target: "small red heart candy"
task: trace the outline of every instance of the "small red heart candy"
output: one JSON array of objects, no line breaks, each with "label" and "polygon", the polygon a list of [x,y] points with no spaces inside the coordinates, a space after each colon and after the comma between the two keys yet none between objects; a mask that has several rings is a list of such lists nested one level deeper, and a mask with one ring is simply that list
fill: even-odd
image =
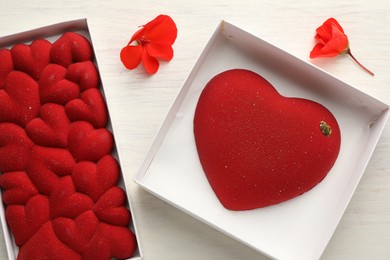
[{"label": "small red heart candy", "polygon": [[340,147],[340,130],[336,120],[330,111],[323,106],[310,100],[299,98],[289,98],[280,95],[272,85],[259,75],[247,70],[234,69],[220,73],[208,82],[199,98],[194,117],[194,132],[197,149],[200,161],[209,182],[216,195],[224,207],[233,210],[248,210],[273,205],[296,197],[316,186],[329,172],[336,160]]},{"label": "small red heart candy", "polygon": [[0,52],[0,89],[3,89],[5,85],[6,79],[9,73],[14,70],[13,65],[13,63],[11,53],[8,49],[1,49]]},{"label": "small red heart candy", "polygon": [[53,220],[58,217],[75,218],[84,212],[90,210],[93,206],[93,202],[91,198],[81,193],[77,192],[72,181],[71,176],[65,176],[60,179],[57,185],[53,190],[52,194],[49,196],[50,210],[50,215]]},{"label": "small red heart candy", "polygon": [[96,231],[90,243],[87,247],[85,251],[82,256],[84,260],[100,260],[116,258],[121,259],[126,259],[131,257],[135,252],[137,243],[134,234],[126,227],[115,226],[100,222]]},{"label": "small red heart candy", "polygon": [[96,164],[92,162],[87,161],[83,161],[77,164],[74,168],[72,174],[72,178],[75,186],[78,191],[87,195],[91,197],[95,202],[109,189],[115,186],[119,179],[119,165],[115,158],[110,155],[106,155],[99,160]]},{"label": "small red heart candy", "polygon": [[104,128],[107,123],[107,119],[108,115],[106,105],[103,97],[101,93],[98,89],[93,88],[87,90],[82,93],[79,99],[72,100],[65,105],[65,109],[67,114],[71,121],[86,121],[92,124],[96,128]]},{"label": "small red heart candy", "polygon": [[8,223],[15,239],[16,245],[20,247],[22,245],[31,237],[41,228],[43,224],[49,221],[49,206],[48,199],[46,196],[38,194],[30,199],[25,205],[11,205],[7,206],[5,215]]},{"label": "small red heart candy", "polygon": [[76,83],[80,86],[80,90],[83,91],[90,88],[98,88],[99,84],[99,76],[98,71],[94,63],[93,62],[88,60],[88,61],[74,63],[70,65],[69,66],[68,68],[66,77],[67,79]]},{"label": "small red heart candy", "polygon": [[80,93],[80,87],[75,83],[65,78],[67,73],[66,68],[56,64],[50,64],[43,70],[42,75],[39,80],[40,93],[41,103],[43,104],[51,102],[59,104],[64,105],[68,102],[78,97]]},{"label": "small red heart candy", "polygon": [[104,128],[98,129],[94,129],[92,125],[87,122],[82,121],[78,121],[71,124],[68,135],[68,142],[69,150],[78,162],[83,161],[89,161],[96,162],[101,159],[104,155],[110,154],[113,147],[114,141],[111,132]]},{"label": "small red heart candy", "polygon": [[32,42],[31,45],[21,44],[17,44],[12,47],[11,50],[12,57],[15,70],[23,71],[32,77],[33,79],[38,80],[43,70],[50,62],[50,55],[51,43],[44,39],[39,39]]},{"label": "small red heart candy", "polygon": [[19,126],[12,123],[0,123],[0,172],[4,172],[23,171],[29,161],[32,148],[34,144],[32,142],[28,137],[23,129]]},{"label": "small red heart candy", "polygon": [[93,210],[96,215],[100,220],[105,222],[111,224],[119,226],[128,226],[131,216],[129,211],[126,207],[126,194],[122,189],[116,186],[110,189],[104,193],[96,203],[93,208]]},{"label": "small red heart candy", "polygon": [[39,117],[31,120],[26,126],[26,132],[31,139],[32,139],[34,143],[43,146],[52,147],[67,148],[68,142],[68,130],[70,125],[70,121],[66,115],[64,107],[60,105],[52,103],[49,103],[42,106],[39,111]]},{"label": "small red heart candy", "polygon": [[34,259],[39,260],[44,259],[67,260],[82,260],[81,256],[76,252],[68,247],[58,239],[53,229],[51,221],[48,221],[20,248],[18,255],[17,260],[30,260]]},{"label": "small red heart candy", "polygon": [[0,122],[10,122],[18,124],[24,127],[27,123],[37,115],[40,106],[39,91],[38,83],[25,73],[18,71],[14,71],[9,73],[6,79],[4,89],[0,89]]},{"label": "small red heart candy", "polygon": [[3,173],[0,177],[0,187],[4,189],[3,196],[3,201],[8,205],[14,204],[18,204],[22,205],[26,204],[29,199],[38,194],[38,190],[31,181],[26,173],[22,171],[12,172]]},{"label": "small red heart candy", "polygon": [[40,192],[49,196],[55,188],[55,187],[59,185],[60,177],[68,175],[71,175],[73,168],[76,163],[73,157],[67,149],[54,148],[50,148],[38,146],[34,146],[31,152],[31,158],[26,167],[26,171],[31,180]]},{"label": "small red heart candy", "polygon": [[50,54],[51,62],[66,67],[66,68],[73,63],[85,61],[92,60],[93,54],[92,47],[90,43],[85,37],[80,34],[73,32],[66,32],[57,40],[52,44],[51,52]]},{"label": "small red heart candy", "polygon": [[91,210],[89,210],[77,216],[75,220],[68,218],[60,217],[53,220],[52,223],[55,233],[59,239],[61,241],[72,249],[79,253],[83,253],[85,250],[96,230],[99,222],[98,218],[95,215]]}]

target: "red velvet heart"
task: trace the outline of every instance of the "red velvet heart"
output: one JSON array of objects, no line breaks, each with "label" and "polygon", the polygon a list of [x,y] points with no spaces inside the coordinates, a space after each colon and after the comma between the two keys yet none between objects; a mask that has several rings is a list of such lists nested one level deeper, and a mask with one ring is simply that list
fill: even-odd
[{"label": "red velvet heart", "polygon": [[33,144],[31,140],[27,136],[24,130],[19,126],[12,123],[0,123],[0,172],[5,172],[20,171],[24,170],[26,166],[30,159],[30,155]]},{"label": "red velvet heart", "polygon": [[100,222],[98,226],[97,230],[90,243],[83,254],[83,260],[102,260],[109,259],[113,258],[124,259],[131,257],[134,253],[136,249],[136,240],[134,234],[126,227],[121,227],[115,226]]},{"label": "red velvet heart", "polygon": [[111,132],[104,128],[100,129],[94,129],[92,125],[86,122],[82,121],[78,121],[71,124],[69,131],[68,138],[69,150],[78,162],[83,161],[90,161],[95,162],[99,160],[104,156],[110,153],[113,147],[114,140]]},{"label": "red velvet heart", "polygon": [[90,60],[92,60],[93,54],[92,46],[87,39],[83,36],[77,33],[73,32],[66,32],[57,40],[52,44],[51,52],[50,54],[51,62],[57,64],[61,65],[67,68],[71,64],[76,62],[80,62]]},{"label": "red velvet heart", "polygon": [[10,51],[7,49],[4,49],[0,50],[0,89],[3,89],[6,81],[6,78],[11,71],[13,71],[13,66],[12,57]]},{"label": "red velvet heart", "polygon": [[49,207],[48,198],[43,195],[36,195],[27,202],[25,206],[23,205],[9,205],[6,209],[6,216],[7,222],[14,236],[16,245],[19,246],[23,245],[31,236],[41,228],[43,224],[49,220]]},{"label": "red velvet heart", "polygon": [[89,61],[80,62],[69,65],[67,72],[66,78],[76,83],[80,86],[80,90],[83,91],[90,88],[98,88],[99,82],[99,75],[96,67],[94,63],[93,62],[88,60]]},{"label": "red velvet heart", "polygon": [[71,175],[75,162],[72,156],[68,150],[64,149],[54,148],[50,148],[38,146],[34,146],[31,152],[31,158],[26,167],[26,171],[31,180],[41,193],[48,195],[50,195],[57,186],[59,185],[60,177],[68,175]]},{"label": "red velvet heart", "polygon": [[43,104],[51,102],[59,104],[64,105],[69,101],[74,99],[78,97],[80,93],[80,89],[77,84],[65,78],[67,73],[67,69],[59,65],[53,64],[49,64],[44,70],[39,80],[40,93],[41,103]]},{"label": "red velvet heart", "polygon": [[70,125],[70,121],[66,115],[64,107],[57,104],[49,103],[41,106],[39,113],[39,118],[35,118],[29,122],[26,126],[26,131],[28,135],[33,141],[35,143],[42,146],[53,147],[66,148],[68,144],[68,130]]},{"label": "red velvet heart", "polygon": [[44,68],[49,64],[50,60],[50,55],[51,43],[44,39],[39,39],[32,42],[31,45],[21,44],[16,44],[11,48],[11,52],[15,69],[26,73],[36,80],[39,78]]},{"label": "red velvet heart", "polygon": [[[338,124],[334,117],[324,106],[309,100],[297,98],[289,98],[281,96],[270,83],[260,76],[250,71],[237,69],[224,72],[214,77],[205,87],[199,99],[194,116],[194,132],[199,158],[208,180],[217,197],[227,209],[236,210],[247,210],[276,204],[293,198],[313,188],[325,177],[332,167],[338,155],[340,144],[340,132]],[[327,130],[330,125],[331,135]]]},{"label": "red velvet heart", "polygon": [[95,202],[109,189],[115,186],[119,179],[119,167],[118,163],[115,158],[110,155],[106,155],[99,160],[96,164],[92,162],[84,161],[77,164],[74,168],[72,174],[72,178],[75,186],[78,191],[87,195],[91,197]]},{"label": "red velvet heart", "polygon": [[4,89],[0,89],[0,122],[12,122],[20,125],[24,127],[27,123],[37,115],[40,104],[38,83],[26,74],[18,71],[14,71],[9,73],[7,77]]},{"label": "red velvet heart", "polygon": [[130,219],[130,214],[129,210],[125,207],[126,199],[126,194],[122,189],[117,186],[110,189],[104,193],[96,203],[93,208],[93,210],[96,215],[100,220],[105,222],[111,224],[119,226],[128,226]]},{"label": "red velvet heart", "polygon": [[104,128],[107,123],[107,110],[104,99],[101,93],[98,89],[93,88],[87,90],[82,93],[80,98],[72,100],[66,104],[65,109],[67,114],[71,121],[86,121],[92,124],[96,128]]},{"label": "red velvet heart", "polygon": [[77,192],[72,181],[71,176],[65,176],[60,179],[57,185],[53,190],[52,194],[49,196],[50,210],[50,215],[52,219],[59,217],[75,218],[84,212],[89,210],[93,208],[93,203],[92,199],[85,195],[81,193]]},{"label": "red velvet heart", "polygon": [[3,196],[3,201],[8,205],[14,204],[18,204],[22,205],[26,204],[29,199],[38,194],[38,191],[25,172],[21,171],[16,172],[10,172],[4,173],[0,175],[0,187],[4,189]]},{"label": "red velvet heart", "polygon": [[83,253],[85,250],[96,230],[99,222],[99,221],[95,214],[90,210],[81,214],[75,219],[66,218],[62,217],[57,218],[52,221],[53,228],[57,236],[61,241],[72,249],[79,253]]},{"label": "red velvet heart", "polygon": [[17,260],[48,259],[65,260],[82,260],[81,256],[76,252],[68,247],[58,239],[54,232],[51,221],[44,224],[20,249],[18,255]]}]

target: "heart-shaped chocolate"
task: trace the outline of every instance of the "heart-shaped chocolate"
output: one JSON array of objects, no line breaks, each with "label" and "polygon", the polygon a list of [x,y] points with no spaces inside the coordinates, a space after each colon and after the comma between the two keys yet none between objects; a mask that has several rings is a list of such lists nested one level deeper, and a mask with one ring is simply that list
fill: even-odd
[{"label": "heart-shaped chocolate", "polygon": [[28,176],[24,171],[20,171],[16,172],[12,172],[2,173],[0,176],[0,187],[4,189],[3,197],[3,201],[8,205],[15,204],[24,205],[30,199],[34,196],[38,194],[38,190],[31,181]]},{"label": "heart-shaped chocolate", "polygon": [[65,106],[65,110],[67,114],[71,121],[86,121],[92,124],[96,128],[104,128],[107,123],[108,114],[104,99],[100,91],[96,88],[92,88],[85,91],[81,94],[79,99],[75,99],[68,102]]},{"label": "heart-shaped chocolate", "polygon": [[23,171],[28,163],[30,159],[31,150],[34,145],[32,141],[28,137],[23,129],[19,126],[15,124],[11,123],[0,123],[0,172]]},{"label": "heart-shaped chocolate", "polygon": [[39,80],[39,84],[40,90],[39,90],[41,102],[43,104],[51,102],[63,105],[79,96],[80,90],[79,86],[75,83],[65,78],[67,73],[67,69],[62,66],[55,64],[49,64],[43,71],[41,76]]},{"label": "heart-shaped chocolate", "polygon": [[20,246],[24,243],[40,229],[43,224],[49,220],[49,206],[48,199],[46,196],[38,194],[30,199],[25,205],[9,205],[6,209],[6,218],[9,225],[13,234],[15,239],[15,243]]},{"label": "heart-shaped chocolate", "polygon": [[0,122],[12,122],[20,125],[24,127],[27,123],[37,115],[39,108],[40,104],[39,93],[39,88],[37,83],[31,77],[24,73],[19,71],[13,71],[7,75],[5,84],[4,89],[0,89]]},{"label": "heart-shaped chocolate", "polygon": [[99,222],[98,218],[95,215],[90,209],[80,215],[74,219],[61,217],[57,218],[52,221],[53,228],[58,238],[65,244],[74,250],[80,253],[84,252],[96,230]]},{"label": "heart-shaped chocolate", "polygon": [[96,215],[100,220],[113,225],[122,226],[128,226],[130,219],[130,213],[125,204],[126,202],[126,194],[120,187],[116,186],[110,189],[103,194],[96,203],[93,208],[93,210]]},{"label": "heart-shaped chocolate", "polygon": [[247,70],[235,69],[220,73],[209,81],[202,92],[197,105],[194,117],[194,134],[199,158],[207,178],[217,197],[225,208],[233,210],[248,210],[273,205],[296,197],[316,186],[327,174],[333,166],[338,155],[341,141],[339,126],[335,118],[330,111],[320,104],[306,99],[285,97],[279,94],[271,84],[259,75]]},{"label": "heart-shaped chocolate", "polygon": [[70,152],[66,149],[44,147],[38,146],[34,146],[31,152],[31,157],[27,165],[26,170],[29,177],[41,194],[50,195],[53,191],[59,184],[60,179],[62,176],[71,175],[72,170],[76,163]]},{"label": "heart-shaped chocolate", "polygon": [[126,259],[133,255],[137,245],[134,234],[126,227],[116,226],[107,224],[101,221],[98,226],[97,230],[94,235],[82,256],[84,260],[107,259],[117,258],[120,259]]},{"label": "heart-shaped chocolate", "polygon": [[82,258],[79,254],[67,246],[62,242],[58,238],[55,233],[52,226],[52,222],[48,221],[25,243],[20,247],[18,255],[16,260],[44,259],[73,260],[81,260]]},{"label": "heart-shaped chocolate", "polygon": [[102,158],[96,163],[91,162],[87,161],[83,161],[77,164],[74,168],[72,172],[72,178],[74,183],[77,190],[91,197],[95,202],[109,189],[117,185],[119,178],[119,165],[115,158],[110,155],[107,155]]},{"label": "heart-shaped chocolate", "polygon": [[26,73],[32,77],[33,79],[38,80],[41,74],[45,67],[49,64],[50,60],[50,55],[51,43],[44,39],[39,39],[32,42],[31,45],[21,44],[16,44],[11,48],[11,52],[15,69]]},{"label": "heart-shaped chocolate", "polygon": [[61,178],[57,185],[52,192],[49,197],[50,211],[50,215],[52,219],[59,217],[75,218],[84,212],[90,210],[93,206],[93,202],[91,198],[84,194],[77,192],[70,176],[66,176]]},{"label": "heart-shaped chocolate", "polygon": [[35,143],[42,146],[53,147],[66,148],[68,144],[68,129],[70,125],[70,121],[66,115],[64,107],[60,105],[52,103],[49,103],[41,106],[39,113],[39,118],[35,118],[30,121],[26,126],[26,132],[33,141]]},{"label": "heart-shaped chocolate", "polygon": [[66,78],[78,84],[80,88],[81,91],[83,91],[90,88],[98,88],[99,82],[99,75],[96,67],[94,63],[93,62],[88,60],[88,61],[74,63],[69,66],[67,72]]},{"label": "heart-shaped chocolate", "polygon": [[57,40],[52,44],[50,55],[51,63],[58,64],[67,68],[71,64],[76,62],[80,62],[90,60],[92,60],[93,54],[92,46],[86,38],[80,34],[73,32],[66,32]]},{"label": "heart-shaped chocolate", "polygon": [[87,122],[83,121],[79,121],[72,123],[69,129],[68,138],[69,150],[78,162],[83,161],[89,161],[96,162],[106,155],[110,153],[113,147],[114,143],[113,137],[110,131],[104,128],[94,129],[92,125]]}]

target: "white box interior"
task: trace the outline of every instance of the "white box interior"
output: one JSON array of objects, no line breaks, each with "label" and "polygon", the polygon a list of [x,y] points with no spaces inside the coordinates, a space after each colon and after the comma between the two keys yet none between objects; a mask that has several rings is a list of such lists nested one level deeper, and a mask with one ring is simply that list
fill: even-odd
[{"label": "white box interior", "polygon": [[[65,22],[44,27],[3,37],[0,37],[0,49],[8,48],[18,43],[30,44],[34,39],[44,38],[53,43],[56,40],[64,33],[71,31],[81,34],[87,38],[93,47],[93,43],[86,19],[79,19]],[[3,203],[0,203],[0,217],[4,234],[8,257],[10,259],[16,259],[19,250],[15,243],[12,235],[6,222],[5,215],[5,207]],[[129,228],[135,233],[137,240],[137,249],[133,257],[129,258],[129,260],[142,260],[142,252],[139,243],[139,238],[137,229],[134,220],[133,213]],[[112,154],[118,161],[120,165],[120,151],[117,150],[115,145]],[[126,191],[126,186],[123,176],[121,175],[118,185],[119,186]],[[106,128],[112,132],[115,137],[115,130],[112,125],[110,119]],[[127,206],[132,213],[133,211],[128,193],[126,192],[127,196]],[[102,80],[100,77],[100,90],[104,97],[104,90]],[[106,102],[108,112],[111,110],[108,102]],[[0,191],[0,201],[2,201],[2,194]],[[94,58],[96,59],[96,53],[94,49]],[[95,59],[95,65],[98,66],[97,62]]]},{"label": "white box interior", "polygon": [[[321,256],[349,202],[369,160],[389,116],[389,106],[365,94],[309,64],[222,20],[202,53],[179,93],[173,105],[161,127],[137,175],[134,180],[144,188],[164,200],[206,223],[270,257],[278,259],[316,259]],[[247,211],[231,211],[224,208],[217,199],[210,186],[203,171],[198,157],[193,134],[193,117],[198,99],[203,88],[212,77],[226,69],[243,68],[251,70],[263,76],[283,95],[311,99],[324,105],[334,114],[339,123],[342,137],[340,153],[334,166],[325,179],[310,191],[298,197],[274,206]]]}]

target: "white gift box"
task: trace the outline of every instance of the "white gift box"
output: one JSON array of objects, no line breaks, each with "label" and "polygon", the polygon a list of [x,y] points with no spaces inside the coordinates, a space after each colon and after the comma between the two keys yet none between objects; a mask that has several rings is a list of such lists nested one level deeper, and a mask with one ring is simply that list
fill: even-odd
[{"label": "white gift box", "polygon": [[[161,126],[134,180],[142,187],[158,197],[211,226],[272,258],[279,259],[319,259],[337,226],[359,182],[386,123],[389,117],[389,106],[307,63],[223,20],[218,26],[183,85],[168,114]],[[284,96],[307,98],[322,104],[332,112],[338,121],[341,131],[341,149],[335,164],[324,180],[311,190],[298,197],[276,205],[248,211],[229,211],[221,205],[210,186],[204,173],[198,157],[193,132],[193,118],[198,99],[205,85],[212,77],[221,72],[233,68],[249,69],[263,76]]]},{"label": "white gift box", "polygon": [[[28,44],[32,41],[37,39],[44,38],[52,42],[59,38],[63,33],[71,31],[81,34],[87,38],[93,47],[93,40],[89,30],[88,24],[86,19],[79,19],[56,24],[19,33],[7,36],[0,37],[0,47],[1,49],[10,47],[18,43],[24,43]],[[19,250],[15,243],[13,236],[6,222],[5,215],[5,205],[0,202],[0,214],[1,222],[4,233],[5,242],[9,259],[16,259]],[[135,233],[137,240],[137,249],[133,256],[128,260],[140,260],[143,258],[141,249],[139,243],[139,238],[133,215],[131,221],[129,228]],[[125,180],[122,174],[118,184],[125,192],[126,188]],[[120,153],[115,146],[112,154],[118,161],[120,165]],[[115,132],[111,123],[110,118],[106,128],[112,132],[115,137]],[[127,206],[132,214],[133,211],[127,191]],[[104,79],[101,78],[100,90],[104,97],[104,88],[103,83]],[[97,54],[94,49],[96,67],[98,66],[96,58]],[[110,104],[106,102],[108,111],[110,111]],[[0,200],[2,200],[1,194],[0,192]]]}]

